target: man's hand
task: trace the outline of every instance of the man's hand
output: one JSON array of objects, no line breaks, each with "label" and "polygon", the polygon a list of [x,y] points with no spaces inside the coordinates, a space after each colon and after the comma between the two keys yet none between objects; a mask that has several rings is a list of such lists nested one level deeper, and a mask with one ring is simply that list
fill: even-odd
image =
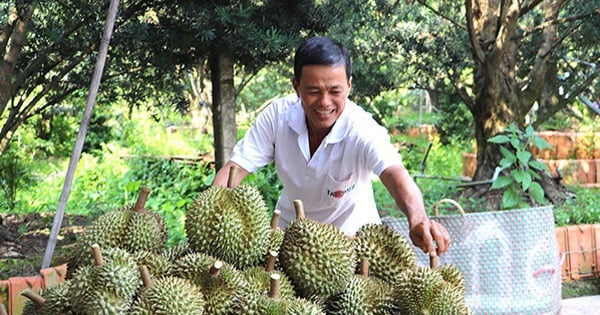
[{"label": "man's hand", "polygon": [[428,253],[430,257],[435,257],[440,255],[447,251],[450,245],[450,237],[446,228],[437,222],[427,219],[411,227],[409,235],[414,245],[420,248],[423,252]]}]

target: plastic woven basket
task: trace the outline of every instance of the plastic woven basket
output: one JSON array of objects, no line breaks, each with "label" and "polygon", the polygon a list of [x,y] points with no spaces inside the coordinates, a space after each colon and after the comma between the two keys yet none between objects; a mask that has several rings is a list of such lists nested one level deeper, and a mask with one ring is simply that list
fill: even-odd
[{"label": "plastic woven basket", "polygon": [[[466,299],[468,304],[476,314],[559,314],[561,303],[560,259],[555,232],[552,206],[513,210],[472,213],[465,213],[455,201],[448,199],[442,199],[434,206],[436,215],[430,218],[444,225],[448,230],[452,243],[450,249],[438,259],[440,265],[447,264],[455,265],[462,273],[466,281]],[[382,222],[408,237],[408,221],[404,218],[385,217]],[[458,215],[438,216],[437,206],[445,202],[452,203],[462,213]],[[425,266],[429,265],[429,257],[418,248],[414,247],[420,265]]]}]

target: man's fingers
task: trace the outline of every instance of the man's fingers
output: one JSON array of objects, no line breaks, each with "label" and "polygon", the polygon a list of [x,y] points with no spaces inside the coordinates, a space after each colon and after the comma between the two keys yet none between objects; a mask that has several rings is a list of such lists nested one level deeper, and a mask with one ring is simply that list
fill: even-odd
[{"label": "man's fingers", "polygon": [[437,245],[437,255],[440,255],[446,252],[449,248],[450,244],[450,240],[448,232],[444,226],[434,221],[430,221],[432,222],[431,231],[432,236],[435,241]]}]

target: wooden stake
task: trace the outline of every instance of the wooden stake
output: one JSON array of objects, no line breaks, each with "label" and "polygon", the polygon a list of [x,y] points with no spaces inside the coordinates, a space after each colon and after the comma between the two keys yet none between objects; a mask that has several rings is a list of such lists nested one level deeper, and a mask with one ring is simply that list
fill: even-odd
[{"label": "wooden stake", "polygon": [[280,296],[280,281],[281,275],[277,273],[274,273],[270,275],[271,280],[270,281],[270,289],[268,295],[270,298],[274,299],[278,299]]},{"label": "wooden stake", "polygon": [[369,262],[368,258],[364,257],[362,257],[360,263],[360,269],[359,274],[364,277],[369,277]]},{"label": "wooden stake", "polygon": [[0,303],[0,315],[8,315],[8,313],[4,305],[5,304]]},{"label": "wooden stake", "polygon": [[96,243],[92,245],[92,252],[95,266],[100,266],[104,265],[103,254],[102,256],[101,250],[99,244]]},{"label": "wooden stake", "polygon": [[237,177],[238,167],[233,165],[230,168],[228,178],[228,182],[227,187],[229,188],[233,188]]},{"label": "wooden stake", "polygon": [[266,272],[271,272],[275,270],[276,258],[277,260],[278,253],[275,251],[270,251],[269,254],[267,262],[266,269],[265,267]]},{"label": "wooden stake", "polygon": [[293,201],[296,213],[296,219],[306,218],[305,217],[305,215],[303,203],[300,199],[297,199]]},{"label": "wooden stake", "polygon": [[432,268],[433,269],[438,267],[438,257],[436,256],[430,256],[430,268]]},{"label": "wooden stake", "polygon": [[140,265],[139,268],[139,270],[141,274],[142,282],[144,286],[145,287],[149,287],[152,283],[152,278],[148,269],[146,265]]},{"label": "wooden stake", "polygon": [[144,209],[147,198],[150,192],[150,189],[146,187],[141,187],[139,195],[137,200],[132,210],[135,212],[142,212]]},{"label": "wooden stake", "polygon": [[26,297],[36,304],[39,308],[40,307],[45,303],[45,298],[41,296],[41,295],[30,289],[26,289],[22,291],[21,295]]},{"label": "wooden stake", "polygon": [[224,265],[222,261],[216,260],[218,261],[215,261],[211,267],[210,266],[209,273],[212,275],[210,276],[216,277],[219,275],[220,271],[223,266]]},{"label": "wooden stake", "polygon": [[271,223],[271,228],[274,229],[278,228],[279,224],[280,214],[281,216],[281,211],[276,209],[273,212]]}]

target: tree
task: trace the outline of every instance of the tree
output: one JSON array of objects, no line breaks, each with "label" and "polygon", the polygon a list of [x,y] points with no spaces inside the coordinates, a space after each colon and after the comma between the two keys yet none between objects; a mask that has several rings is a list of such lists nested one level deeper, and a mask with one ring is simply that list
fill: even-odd
[{"label": "tree", "polygon": [[[598,71],[572,61],[579,60],[591,62],[598,60],[600,56],[598,26],[600,22],[600,1],[579,2],[564,0],[543,1],[539,0],[522,1],[510,0],[466,0],[462,7],[440,1],[416,0],[421,10],[425,9],[437,16],[436,27],[428,27],[420,32],[432,43],[442,31],[448,34],[459,32],[456,37],[444,37],[443,42],[429,47],[439,47],[433,50],[419,50],[418,54],[427,62],[435,61],[434,66],[445,64],[442,59],[457,61],[452,67],[444,66],[446,74],[442,79],[429,75],[425,76],[430,86],[442,86],[446,93],[458,94],[474,118],[474,132],[477,149],[477,167],[473,180],[490,179],[502,158],[499,145],[487,141],[492,137],[503,133],[512,122],[520,129],[530,124],[536,128],[555,113],[569,104],[597,78]],[[549,201],[559,205],[565,199],[564,188],[540,172],[542,186]],[[464,192],[469,196],[494,196],[486,189],[472,189]],[[491,208],[499,208],[501,199],[488,199]],[[460,46],[468,47],[470,56],[466,57]],[[411,67],[417,67],[423,63],[412,62]],[[571,73],[560,81],[560,74]],[[451,26],[455,31],[449,30],[446,26]],[[436,75],[443,72],[435,70]]]},{"label": "tree", "polygon": [[327,2],[313,1],[217,1],[207,2],[189,1],[165,2],[152,8],[157,20],[148,30],[148,40],[145,44],[154,59],[159,59],[165,63],[153,62],[154,66],[159,68],[166,64],[188,69],[194,65],[210,73],[211,83],[214,142],[216,168],[222,166],[228,159],[237,139],[235,98],[237,94],[233,78],[243,72],[253,74],[269,63],[285,59],[289,57],[304,35],[324,32],[330,24],[337,22],[335,6]]}]

